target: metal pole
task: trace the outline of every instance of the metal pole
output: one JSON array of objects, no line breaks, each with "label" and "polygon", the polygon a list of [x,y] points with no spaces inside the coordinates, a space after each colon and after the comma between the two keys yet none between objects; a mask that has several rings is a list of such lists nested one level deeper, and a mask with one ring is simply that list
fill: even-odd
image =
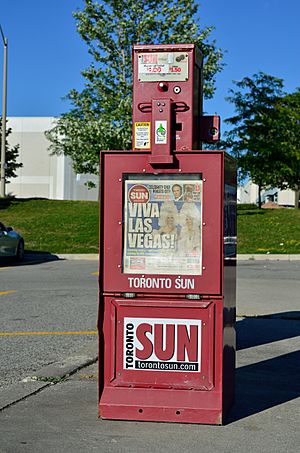
[{"label": "metal pole", "polygon": [[7,96],[7,53],[8,41],[5,37],[3,33],[2,27],[0,25],[0,29],[4,45],[3,73],[3,81],[2,104],[2,121],[1,144],[1,170],[0,193],[0,197],[5,197],[5,181],[6,159],[6,118]]}]

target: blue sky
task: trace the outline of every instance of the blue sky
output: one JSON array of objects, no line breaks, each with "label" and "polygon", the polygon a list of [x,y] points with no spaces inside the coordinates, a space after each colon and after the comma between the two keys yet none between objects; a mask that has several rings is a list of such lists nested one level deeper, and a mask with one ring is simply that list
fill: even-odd
[{"label": "blue sky", "polygon": [[[56,116],[69,109],[68,103],[61,98],[72,88],[83,89],[83,79],[79,72],[88,66],[90,59],[85,45],[76,31],[72,11],[82,8],[84,2],[80,0],[53,0],[49,1],[37,0],[7,0],[2,2],[0,13],[0,22],[9,42],[8,91],[8,101],[7,112],[9,116]],[[217,90],[213,100],[204,102],[204,110],[210,114],[218,113],[224,119],[233,114],[233,107],[224,99],[232,85],[232,80],[238,80],[261,71],[284,79],[286,91],[291,92],[300,84],[299,78],[300,52],[299,28],[300,0],[222,0],[206,1],[202,0],[199,11],[201,20],[201,26],[212,25],[216,28],[211,36],[226,53],[224,58],[225,68],[217,77]],[[0,42],[0,93],[2,96],[3,47]]]}]

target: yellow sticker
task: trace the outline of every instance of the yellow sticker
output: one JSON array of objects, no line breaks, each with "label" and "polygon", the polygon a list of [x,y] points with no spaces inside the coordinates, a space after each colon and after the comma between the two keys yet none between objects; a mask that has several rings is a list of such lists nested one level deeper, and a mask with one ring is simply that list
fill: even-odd
[{"label": "yellow sticker", "polygon": [[135,122],[134,135],[134,148],[137,149],[150,149],[150,129],[151,123],[149,122]]}]

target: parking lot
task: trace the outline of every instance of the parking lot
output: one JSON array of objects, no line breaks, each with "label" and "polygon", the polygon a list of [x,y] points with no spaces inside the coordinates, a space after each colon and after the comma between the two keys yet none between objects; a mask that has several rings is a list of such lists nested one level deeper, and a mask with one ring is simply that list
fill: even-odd
[{"label": "parking lot", "polygon": [[[28,396],[1,412],[1,452],[33,452],[110,451],[114,452],[129,451],[197,451],[213,452],[221,450],[226,452],[241,451],[294,452],[299,450],[298,418],[299,414],[299,349],[300,317],[299,313],[300,269],[299,262],[244,261],[239,263],[238,269],[237,328],[237,372],[236,403],[224,427],[105,421],[97,420],[97,363],[85,368],[60,384],[42,387],[37,395]],[[97,261],[80,261],[59,260],[18,266],[11,265],[0,268],[0,300],[2,316],[0,322],[1,359],[0,379],[3,395],[12,394],[10,389],[28,377],[33,376],[43,367],[78,356],[77,351],[96,346],[97,298]]]},{"label": "parking lot", "polygon": [[62,360],[81,349],[90,342],[96,340],[97,310],[97,261],[70,261],[59,260],[48,262],[15,266],[11,265],[0,268],[0,280],[1,284],[0,297],[1,310],[0,331],[1,350],[6,352],[2,356],[0,368],[0,385],[3,387],[22,379],[49,363]]}]

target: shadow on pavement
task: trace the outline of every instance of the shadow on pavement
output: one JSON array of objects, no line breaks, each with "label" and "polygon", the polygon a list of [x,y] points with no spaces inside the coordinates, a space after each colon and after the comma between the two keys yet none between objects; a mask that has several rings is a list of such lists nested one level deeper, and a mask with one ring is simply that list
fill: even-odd
[{"label": "shadow on pavement", "polygon": [[[299,363],[300,365],[300,351],[295,351],[238,368],[236,371],[236,393],[235,404],[230,412],[226,422],[230,423],[261,412],[268,409],[292,400],[300,396]],[[253,347],[299,336],[300,334],[300,322],[296,319],[290,320],[278,318],[279,314],[289,316],[291,312],[283,312],[275,315],[275,319],[265,318],[248,318],[241,321],[237,322],[237,340],[238,350],[241,350]]]},{"label": "shadow on pavement", "polygon": [[277,357],[239,368],[236,371],[236,402],[229,415],[226,423],[230,423],[255,414],[284,403],[294,399],[300,396],[299,368],[300,354],[300,350]]},{"label": "shadow on pavement", "polygon": [[57,256],[48,252],[36,252],[26,251],[25,254],[23,261],[17,261],[16,259],[12,258],[1,258],[0,263],[0,268],[3,267],[14,266],[12,267],[18,266],[31,265],[40,264],[46,262],[59,260],[61,259]]},{"label": "shadow on pavement", "polygon": [[246,318],[237,322],[236,324],[237,336],[237,350],[245,349],[286,339],[300,336],[300,312],[292,311],[288,312],[277,313],[271,316],[273,317]]}]

